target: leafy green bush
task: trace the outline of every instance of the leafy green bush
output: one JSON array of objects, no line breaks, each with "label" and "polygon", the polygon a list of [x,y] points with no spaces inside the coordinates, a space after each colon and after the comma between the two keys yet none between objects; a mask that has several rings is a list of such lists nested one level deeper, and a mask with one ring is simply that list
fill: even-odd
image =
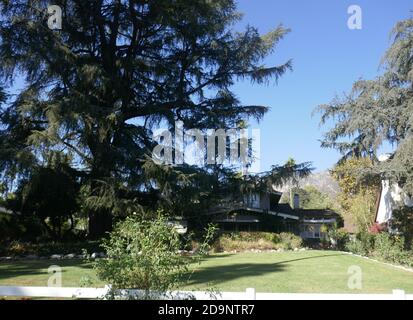
[{"label": "leafy green bush", "polygon": [[180,248],[180,241],[179,236],[172,226],[168,226],[166,219],[159,219],[155,221],[141,221],[137,218],[130,217],[118,224],[110,235],[110,238],[102,244],[106,250],[108,258],[98,261],[96,265],[97,274],[99,278],[111,284],[114,290],[123,289],[139,289],[145,291],[145,298],[150,298],[150,290],[164,292],[181,283],[183,277],[188,271],[188,265],[183,257],[177,254]]},{"label": "leafy green bush", "polygon": [[361,255],[364,256],[368,256],[373,252],[374,248],[374,240],[375,236],[371,234],[367,233],[361,233],[357,235],[357,237],[353,241],[349,241],[346,246],[347,250],[355,254]]},{"label": "leafy green bush", "polygon": [[[129,217],[117,224],[109,238],[104,241],[102,245],[106,251],[108,257],[97,261],[95,267],[99,278],[112,285],[113,293],[122,289],[136,289],[144,291],[144,297],[127,297],[133,299],[139,299],[157,298],[169,290],[177,287],[186,281],[185,277],[188,273],[188,267],[196,258],[191,258],[180,255],[181,243],[180,237],[173,226],[167,223],[165,218],[160,217],[155,220],[143,220],[138,217]],[[209,228],[204,242],[199,249],[200,255],[206,251],[209,239],[213,237],[214,228]]]},{"label": "leafy green bush", "polygon": [[303,242],[301,238],[291,233],[283,233],[279,234],[259,232],[242,232],[238,233],[223,234],[215,241],[214,248],[215,252],[232,251],[268,250],[276,250],[281,249],[286,250],[290,250],[302,247]]},{"label": "leafy green bush", "polygon": [[361,240],[357,239],[353,239],[355,240],[349,241],[346,245],[346,250],[350,252],[355,254],[364,256],[368,255],[368,253],[365,249],[365,247]]},{"label": "leafy green bush", "polygon": [[404,264],[410,264],[409,261],[411,254],[407,251],[404,250],[404,238],[402,237],[393,236],[388,233],[381,233],[375,236],[375,240],[374,251],[373,256],[381,260],[393,263]]},{"label": "leafy green bush", "polygon": [[334,248],[338,250],[345,250],[350,239],[350,235],[349,235],[348,231],[343,228],[339,229],[335,228],[333,228],[328,231],[328,236]]},{"label": "leafy green bush", "polygon": [[413,255],[412,251],[404,250],[405,247],[404,238],[396,235],[392,235],[386,232],[384,232],[377,234],[368,234],[366,233],[358,235],[356,240],[348,242],[347,248],[350,252],[364,256],[373,257],[382,261],[399,264],[402,265],[413,266]]},{"label": "leafy green bush", "polygon": [[215,252],[225,252],[239,251],[262,250],[274,250],[278,248],[274,242],[271,234],[271,239],[269,239],[269,236],[259,237],[255,235],[249,235],[248,233],[244,233],[240,234],[235,233],[233,234],[225,234],[218,238],[215,242],[213,248]]},{"label": "leafy green bush", "polygon": [[272,233],[258,232],[240,232],[238,233],[234,233],[230,234],[230,237],[234,240],[244,241],[253,242],[262,240],[269,241],[274,241],[276,235]]},{"label": "leafy green bush", "polygon": [[374,250],[374,240],[375,236],[376,235],[365,232],[358,234],[355,240],[351,241],[347,244],[347,249],[351,252],[364,256],[368,256],[371,255]]},{"label": "leafy green bush", "polygon": [[302,247],[303,243],[303,242],[302,238],[291,233],[282,233],[277,235],[273,241],[277,244],[278,247],[286,250],[290,250]]},{"label": "leafy green bush", "polygon": [[413,208],[408,207],[404,206],[393,211],[393,218],[391,222],[392,228],[398,230],[405,239],[405,249],[409,250],[413,250]]}]

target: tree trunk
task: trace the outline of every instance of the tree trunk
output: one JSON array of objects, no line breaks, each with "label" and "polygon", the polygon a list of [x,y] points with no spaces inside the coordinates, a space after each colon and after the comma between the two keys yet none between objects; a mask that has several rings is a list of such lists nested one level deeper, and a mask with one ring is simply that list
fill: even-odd
[{"label": "tree trunk", "polygon": [[111,214],[106,212],[100,211],[93,211],[89,213],[88,236],[88,238],[93,239],[99,239],[106,235],[106,233],[111,231],[112,229],[112,225],[113,219]]}]

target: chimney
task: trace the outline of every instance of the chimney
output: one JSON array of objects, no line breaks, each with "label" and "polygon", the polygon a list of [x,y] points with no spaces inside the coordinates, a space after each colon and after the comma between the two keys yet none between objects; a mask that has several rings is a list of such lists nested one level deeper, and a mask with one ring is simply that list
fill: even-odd
[{"label": "chimney", "polygon": [[300,209],[300,196],[298,194],[294,194],[293,205],[293,209],[296,210]]}]

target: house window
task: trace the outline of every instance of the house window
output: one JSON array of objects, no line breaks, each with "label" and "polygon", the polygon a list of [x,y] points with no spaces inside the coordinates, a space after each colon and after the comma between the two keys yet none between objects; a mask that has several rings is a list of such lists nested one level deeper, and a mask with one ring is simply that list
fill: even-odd
[{"label": "house window", "polygon": [[322,234],[321,234],[320,230],[321,226],[319,225],[309,224],[307,224],[303,226],[303,231],[302,236],[303,238],[312,239],[321,239]]},{"label": "house window", "polygon": [[245,201],[247,206],[253,208],[260,208],[260,195],[255,193],[253,194],[248,194],[250,195],[246,196]]}]

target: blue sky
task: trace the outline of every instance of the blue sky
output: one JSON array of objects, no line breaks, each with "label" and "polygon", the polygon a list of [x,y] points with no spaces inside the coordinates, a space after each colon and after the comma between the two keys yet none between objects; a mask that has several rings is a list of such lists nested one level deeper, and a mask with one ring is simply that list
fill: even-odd
[{"label": "blue sky", "polygon": [[[413,9],[412,0],[310,0],[238,0],[238,10],[244,14],[242,21],[235,28],[244,29],[247,24],[257,27],[261,33],[266,33],[281,24],[293,30],[280,43],[275,52],[265,62],[268,66],[279,65],[293,58],[293,70],[282,77],[277,85],[254,85],[248,82],[237,83],[233,89],[244,105],[264,105],[272,108],[260,124],[252,123],[251,127],[261,130],[261,150],[260,155],[261,171],[268,170],[272,165],[284,163],[291,156],[299,162],[311,161],[318,172],[332,167],[341,156],[335,151],[320,148],[320,140],[326,128],[319,128],[319,115],[312,116],[313,111],[318,105],[330,102],[334,97],[350,90],[353,83],[360,78],[371,79],[379,74],[380,62],[386,50],[391,45],[390,32],[397,22],[409,17]],[[362,30],[351,30],[346,26],[350,15],[346,12],[351,5],[361,6],[363,22]],[[22,81],[17,81],[13,89],[17,91],[23,85]]]},{"label": "blue sky", "polygon": [[[385,51],[390,45],[390,31],[398,21],[408,18],[413,8],[412,0],[355,0],[351,1],[337,0],[238,0],[239,10],[245,15],[238,29],[248,24],[257,27],[260,32],[266,33],[281,23],[292,30],[279,45],[277,51],[265,61],[268,66],[282,63],[293,58],[293,70],[281,78],[278,85],[252,85],[247,82],[238,83],[234,89],[243,104],[257,104],[270,106],[271,110],[260,124],[253,124],[253,128],[261,128],[261,169],[266,170],[273,164],[281,164],[291,156],[299,162],[312,161],[318,172],[333,166],[340,156],[336,151],[321,149],[319,140],[326,128],[319,128],[319,116],[312,117],[312,112],[317,105],[330,102],[335,95],[349,91],[354,81],[360,78],[370,79],[378,75],[380,63]],[[362,30],[350,30],[347,26],[349,15],[346,11],[350,5],[359,5],[362,10],[363,25]]]}]

